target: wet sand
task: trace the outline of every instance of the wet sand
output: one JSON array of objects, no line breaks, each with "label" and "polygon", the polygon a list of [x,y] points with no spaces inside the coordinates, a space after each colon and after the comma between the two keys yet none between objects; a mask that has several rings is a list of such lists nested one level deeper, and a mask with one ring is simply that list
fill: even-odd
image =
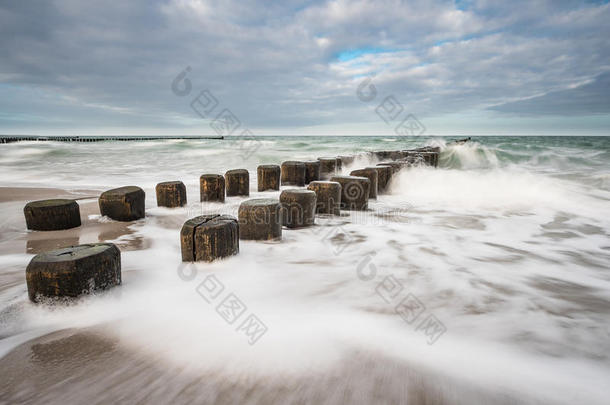
[{"label": "wet sand", "polygon": [[4,187],[0,187],[0,203],[18,201],[30,201],[42,199],[61,198],[83,199],[84,198],[96,197],[100,192],[89,190],[75,190],[71,191],[55,188],[38,188]]},{"label": "wet sand", "polygon": [[0,401],[8,403],[76,403],[103,404],[124,402],[133,403],[155,403],[258,404],[262,405],[281,404],[425,404],[429,405],[491,403],[500,404],[529,403],[522,398],[518,401],[505,394],[482,392],[460,383],[409,369],[406,365],[375,353],[355,351],[349,353],[331,369],[321,373],[308,373],[304,375],[268,378],[245,375],[226,374],[221,370],[204,372],[165,364],[160,360],[128,350],[121,344],[120,338],[106,335],[102,328],[56,332],[23,344],[0,360],[0,370],[9,371],[0,381]]},{"label": "wet sand", "polygon": [[[367,348],[348,347],[330,368],[289,374],[278,373],[264,377],[228,366],[205,367],[205,357],[200,358],[203,367],[195,368],[190,364],[181,366],[121,338],[122,320],[109,323],[91,322],[97,326],[78,329],[73,328],[42,332],[34,331],[34,336],[20,335],[28,319],[18,319],[14,330],[0,331],[0,339],[21,338],[0,360],[0,403],[100,403],[123,402],[135,403],[286,404],[334,404],[339,403],[362,404],[471,404],[482,403],[505,404],[541,403],[522,391],[509,391],[452,377],[436,370],[430,371],[418,364],[414,367],[400,360]],[[13,293],[25,284],[25,267],[32,255],[41,251],[76,244],[113,240],[123,252],[137,253],[150,247],[151,241],[145,232],[138,232],[138,222],[122,223],[100,218],[97,203],[98,190],[80,190],[0,188],[2,231],[0,235],[0,254],[17,256],[0,274],[0,295]],[[26,231],[22,210],[27,201],[45,198],[75,198],[79,203],[82,225],[72,230],[45,232]],[[147,213],[147,220],[154,233],[163,228],[177,233],[188,212],[171,213],[154,209]],[[138,264],[124,273],[124,282],[136,284],[147,281],[138,277],[147,270]],[[19,317],[19,307],[30,303],[16,302],[0,313],[0,318]],[[389,213],[390,221],[411,223],[411,217]],[[455,227],[481,228],[473,218],[473,223],[455,222]],[[354,245],[366,241],[367,235],[354,234],[352,238]],[[319,265],[323,259],[308,258],[311,266]],[[405,246],[396,243],[396,251],[400,258]],[[228,355],[227,362],[233,366],[240,361]],[[557,291],[556,285],[533,286]],[[469,364],[459,365],[467,376]],[[112,291],[120,295],[123,290],[118,288]],[[204,337],[200,345],[207,345]],[[566,294],[573,295],[571,288]]]},{"label": "wet sand", "polygon": [[[101,222],[96,219],[93,220],[89,217],[99,215],[98,198],[100,191],[94,190],[77,190],[71,191],[52,188],[28,188],[0,187],[0,207],[2,211],[0,222],[3,226],[0,231],[0,254],[24,253],[35,254],[48,250],[79,244],[101,242],[114,239],[134,233],[128,227],[134,223],[111,221]],[[27,231],[23,214],[23,208],[27,202],[36,200],[62,198],[74,199],[78,201],[81,217],[81,226],[67,230],[39,232]],[[142,248],[143,241],[136,239],[125,239],[123,243],[118,243],[120,248],[126,250],[134,250]]]},{"label": "wet sand", "polygon": [[[0,359],[0,403],[107,403],[127,401],[131,403],[184,403],[201,402],[213,404],[249,403],[254,404],[297,404],[343,403],[362,404],[385,403],[444,404],[483,402],[512,403],[502,395],[486,393],[443,379],[442,390],[437,387],[439,377],[414,372],[405,365],[375,353],[356,351],[347,356],[329,371],[298,376],[255,377],[248,375],[224,375],[222,370],[204,372],[166,364],[162,359],[156,359],[123,344],[120,337],[109,335],[103,326],[91,328],[63,330],[32,339],[16,347]],[[30,254],[74,244],[112,240],[131,234],[130,223],[100,222],[97,198],[99,191],[91,190],[72,191],[46,188],[4,188],[0,189],[0,200],[5,209],[3,218],[9,223],[0,239],[0,254],[26,253]],[[47,198],[73,198],[79,201],[82,225],[75,229],[47,232],[25,231],[25,221],[19,210],[28,201]],[[0,291],[25,283],[24,264],[3,272]],[[146,240],[127,238],[119,246],[122,251],[146,249]],[[158,217],[159,226],[177,229],[182,217]],[[456,391],[457,395],[448,395],[447,386]],[[120,330],[119,324],[107,330]]]}]

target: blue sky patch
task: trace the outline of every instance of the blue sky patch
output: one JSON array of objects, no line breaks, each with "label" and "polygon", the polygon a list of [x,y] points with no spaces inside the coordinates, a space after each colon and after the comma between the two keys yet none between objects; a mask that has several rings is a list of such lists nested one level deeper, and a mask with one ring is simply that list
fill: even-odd
[{"label": "blue sky patch", "polygon": [[337,54],[337,59],[342,62],[347,62],[358,58],[364,55],[371,54],[375,54],[392,52],[396,52],[396,50],[389,49],[383,48],[359,48],[361,49],[356,49],[343,51]]}]

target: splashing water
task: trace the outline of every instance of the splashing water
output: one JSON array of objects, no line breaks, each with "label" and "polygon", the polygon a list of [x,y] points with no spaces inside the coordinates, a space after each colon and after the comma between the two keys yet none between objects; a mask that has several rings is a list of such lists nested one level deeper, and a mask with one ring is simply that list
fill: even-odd
[{"label": "splashing water", "polygon": [[[438,138],[328,137],[265,137],[244,145],[237,140],[72,144],[37,142],[3,145],[0,152],[1,187],[51,187],[85,194],[130,184],[142,186],[147,194],[147,219],[107,231],[117,224],[95,215],[95,199],[79,200],[81,211],[90,213],[89,222],[70,235],[80,243],[102,240],[115,241],[122,249],[123,285],[107,292],[82,298],[70,305],[35,305],[28,302],[23,271],[35,251],[34,234],[23,231],[22,200],[3,201],[0,220],[0,353],[4,369],[40,382],[34,388],[14,378],[0,386],[1,399],[32,401],[86,400],[111,401],[128,395],[146,401],[190,402],[205,397],[216,403],[358,402],[465,403],[605,403],[607,379],[610,374],[610,290],[609,261],[610,138],[547,137],[489,137],[457,146]],[[180,277],[179,228],[186,219],[205,211],[235,214],[242,199],[233,196],[224,204],[198,204],[198,176],[243,167],[250,171],[251,197],[277,197],[279,192],[257,193],[256,165],[381,149],[392,150],[428,144],[442,146],[439,168],[419,167],[401,171],[391,181],[391,192],[371,201],[367,212],[345,212],[339,217],[317,217],[315,228],[284,231],[282,242],[267,243],[240,241],[240,255],[208,264],[194,264],[192,278]],[[241,319],[229,325],[217,310],[220,301],[206,302],[197,287],[212,274],[225,286],[220,299],[232,292],[246,307],[243,317],[254,313],[268,329],[253,346],[238,329]],[[153,189],[157,182],[181,179],[187,186],[189,206],[176,209],[157,208]],[[446,330],[432,345],[421,321],[436,318]],[[411,296],[424,307],[420,314],[397,312],[398,305]],[[362,154],[342,172],[378,163]],[[257,148],[245,159],[238,150]]]}]

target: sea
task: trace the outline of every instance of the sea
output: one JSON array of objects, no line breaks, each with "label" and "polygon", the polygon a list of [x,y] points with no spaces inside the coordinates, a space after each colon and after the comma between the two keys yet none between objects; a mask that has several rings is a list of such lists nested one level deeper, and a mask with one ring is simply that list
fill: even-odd
[{"label": "sea", "polygon": [[[123,285],[69,302],[29,303],[24,270],[35,253],[26,244],[35,232],[25,230],[22,200],[0,202],[0,381],[0,402],[58,403],[73,402],[312,404],[329,403],[496,404],[608,404],[610,373],[610,137],[544,136],[478,136],[463,144],[451,142],[460,137],[363,137],[359,136],[261,137],[215,140],[108,141],[91,143],[21,142],[0,145],[0,186],[5,194],[20,188],[50,188],[69,191],[87,190],[78,204],[94,207],[100,191],[133,184],[146,191],[146,218],[126,225],[126,232],[90,235],[85,224],[75,240],[115,242],[122,250]],[[235,215],[245,198],[278,198],[279,191],[257,192],[255,171],[258,165],[354,154],[356,160],[341,167],[344,173],[381,162],[366,151],[406,149],[429,145],[441,147],[438,168],[423,166],[407,168],[393,175],[388,192],[370,200],[368,211],[342,211],[341,216],[317,216],[313,228],[284,229],[281,241],[241,241],[238,255],[210,263],[182,264],[179,231],[185,220],[208,212]],[[225,203],[199,203],[199,175],[243,168],[250,172],[250,197],[227,197]],[[181,209],[156,206],[155,184],[179,179],[186,184],[188,204]],[[92,225],[113,223],[94,209],[86,215]]]}]

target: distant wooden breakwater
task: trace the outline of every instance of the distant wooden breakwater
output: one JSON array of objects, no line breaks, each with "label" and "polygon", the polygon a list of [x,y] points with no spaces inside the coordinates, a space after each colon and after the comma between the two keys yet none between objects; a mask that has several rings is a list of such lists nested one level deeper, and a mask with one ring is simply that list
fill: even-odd
[{"label": "distant wooden breakwater", "polygon": [[115,141],[138,141],[171,140],[221,140],[225,138],[222,136],[50,136],[28,135],[0,135],[0,143],[10,143],[22,141],[44,141],[67,142],[92,142]]},{"label": "distant wooden breakwater", "polygon": [[[347,175],[341,174],[343,166],[353,166],[357,156],[346,155],[302,161],[286,161],[279,165],[261,165],[257,167],[257,188],[258,192],[279,191],[281,186],[294,186],[281,191],[279,199],[269,198],[247,199],[240,204],[237,217],[218,214],[201,215],[187,220],[180,231],[181,259],[185,262],[201,261],[208,262],[238,254],[240,240],[282,240],[282,228],[299,229],[315,225],[315,215],[339,215],[341,210],[368,210],[368,199],[375,199],[379,194],[389,193],[390,180],[397,173],[415,166],[438,166],[440,147],[428,147],[416,149],[368,152],[364,154],[381,162],[373,166],[356,168]],[[121,260],[119,248],[111,243],[98,243],[67,247],[37,254],[25,269],[29,299],[34,302],[47,298],[72,297],[121,284]],[[29,202],[24,208],[27,228],[34,231],[62,230],[81,226],[79,207],[75,200],[53,199]],[[120,221],[132,221],[145,218],[145,191],[136,186],[126,186],[102,192],[98,200],[101,215]],[[223,174],[203,173],[200,178],[200,202],[225,202],[225,196],[248,197],[250,192],[250,175],[247,169],[232,169]],[[176,208],[185,206],[187,202],[186,188],[182,180],[159,182],[155,188],[157,206]]]}]

